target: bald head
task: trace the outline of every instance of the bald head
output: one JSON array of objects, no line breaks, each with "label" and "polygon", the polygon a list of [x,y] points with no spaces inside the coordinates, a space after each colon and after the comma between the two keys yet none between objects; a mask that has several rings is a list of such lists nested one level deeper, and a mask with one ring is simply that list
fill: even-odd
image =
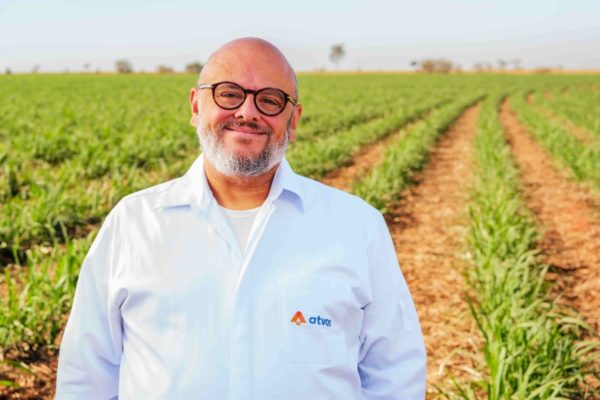
[{"label": "bald head", "polygon": [[211,83],[221,80],[235,80],[237,76],[243,75],[243,80],[254,82],[256,86],[252,89],[257,89],[268,86],[279,88],[291,94],[296,99],[298,95],[297,80],[296,74],[287,60],[280,50],[272,44],[262,39],[256,38],[242,38],[228,42],[210,56],[199,77],[199,83]]}]

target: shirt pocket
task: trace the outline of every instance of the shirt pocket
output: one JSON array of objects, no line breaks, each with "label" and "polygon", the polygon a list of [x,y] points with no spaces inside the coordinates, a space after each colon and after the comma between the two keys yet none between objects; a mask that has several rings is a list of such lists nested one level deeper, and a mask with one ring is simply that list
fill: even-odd
[{"label": "shirt pocket", "polygon": [[281,332],[281,342],[283,352],[293,363],[327,365],[343,364],[347,360],[348,352],[344,331],[344,313],[348,307],[349,286],[341,282],[320,278],[312,278],[308,281],[300,281],[292,282],[279,279],[278,290],[280,310],[279,320]]}]

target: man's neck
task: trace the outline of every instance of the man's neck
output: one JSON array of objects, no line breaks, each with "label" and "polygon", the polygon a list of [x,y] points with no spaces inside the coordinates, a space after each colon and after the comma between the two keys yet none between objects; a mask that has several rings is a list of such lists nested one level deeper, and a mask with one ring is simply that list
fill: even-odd
[{"label": "man's neck", "polygon": [[263,204],[269,193],[274,176],[279,164],[275,166],[270,170],[259,176],[247,176],[233,177],[224,175],[214,168],[214,167],[205,157],[204,162],[204,167],[208,183],[217,202],[222,206],[228,209],[235,210],[242,210],[256,208]]}]

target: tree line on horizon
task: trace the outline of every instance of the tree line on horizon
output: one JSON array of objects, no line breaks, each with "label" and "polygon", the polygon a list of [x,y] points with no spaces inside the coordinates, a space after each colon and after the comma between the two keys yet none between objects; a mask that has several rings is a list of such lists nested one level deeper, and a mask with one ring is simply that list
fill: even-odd
[{"label": "tree line on horizon", "polygon": [[[464,71],[462,66],[446,58],[428,58],[420,60],[412,60],[409,65],[415,72],[424,73],[436,73],[440,74],[459,73]],[[495,64],[487,61],[477,62],[472,65],[471,71],[481,73],[512,71],[520,71],[524,70],[521,59],[515,58],[510,60],[498,59]],[[334,66],[334,70],[339,70],[339,63],[346,55],[345,43],[335,43],[330,48],[329,59]],[[126,59],[118,59],[115,63],[115,69],[118,74],[127,74],[134,73],[134,68],[132,63]],[[201,61],[197,61],[186,64],[183,72],[193,74],[199,74],[204,65]],[[167,74],[176,73],[174,68],[164,64],[159,64],[156,68],[156,72],[160,74]],[[552,68],[546,67],[541,67],[534,70],[534,72],[543,73],[555,70],[563,70],[562,66]],[[40,69],[40,65],[36,64],[30,72],[34,74],[39,73]],[[85,73],[90,71],[91,64],[88,62],[83,65]],[[5,71],[7,75],[13,72],[7,67]],[[324,72],[325,68],[321,67],[316,70]],[[68,68],[63,72],[69,73]],[[95,72],[99,73],[102,71],[98,70]]]}]

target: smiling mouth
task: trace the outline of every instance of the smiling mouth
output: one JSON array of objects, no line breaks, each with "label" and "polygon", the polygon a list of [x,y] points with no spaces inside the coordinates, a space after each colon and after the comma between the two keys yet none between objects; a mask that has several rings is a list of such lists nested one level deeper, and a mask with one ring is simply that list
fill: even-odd
[{"label": "smiling mouth", "polygon": [[241,133],[246,134],[260,135],[264,135],[266,133],[264,132],[255,130],[244,127],[234,128],[235,127],[228,128],[230,127],[226,127],[225,130],[227,130]]}]

